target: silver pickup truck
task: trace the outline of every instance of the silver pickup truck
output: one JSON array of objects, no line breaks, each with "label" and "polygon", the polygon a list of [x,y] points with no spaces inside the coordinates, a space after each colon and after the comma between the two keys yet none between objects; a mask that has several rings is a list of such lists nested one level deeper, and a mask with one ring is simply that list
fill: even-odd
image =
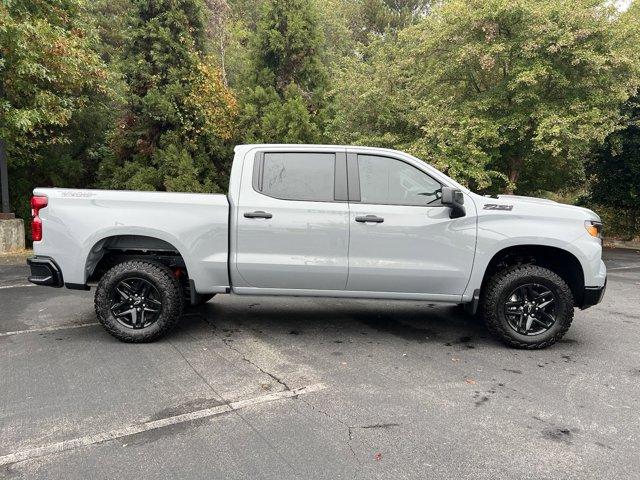
[{"label": "silver pickup truck", "polygon": [[32,200],[32,231],[35,256],[29,259],[31,283],[84,290],[94,287],[97,318],[112,335],[126,342],[146,342],[159,338],[178,322],[185,304],[201,303],[218,294],[375,298],[464,304],[471,313],[481,313],[490,331],[515,348],[543,348],[560,339],[571,325],[575,306],[583,309],[600,302],[606,286],[606,268],[601,259],[601,220],[593,211],[546,200],[504,195],[493,198],[477,195],[417,158],[398,151],[363,147],[311,145],[237,145],[227,195],[36,188]]}]

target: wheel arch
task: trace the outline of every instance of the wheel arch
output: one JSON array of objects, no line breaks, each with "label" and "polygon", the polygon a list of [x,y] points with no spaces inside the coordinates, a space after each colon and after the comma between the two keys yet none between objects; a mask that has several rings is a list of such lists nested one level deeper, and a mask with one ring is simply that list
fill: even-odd
[{"label": "wheel arch", "polygon": [[115,263],[129,259],[137,258],[152,259],[171,267],[183,268],[188,276],[189,270],[186,259],[180,250],[171,239],[163,238],[152,233],[144,234],[123,232],[107,235],[94,241],[91,247],[86,254],[84,267],[85,281],[98,281],[107,269]]},{"label": "wheel arch", "polygon": [[506,247],[495,253],[487,265],[484,272],[480,287],[480,292],[484,291],[488,280],[495,274],[501,270],[517,264],[534,264],[547,268],[560,276],[568,285],[574,297],[575,302],[578,306],[582,304],[584,294],[585,280],[584,270],[580,261],[574,254],[567,250],[556,246],[533,244],[521,244]]}]

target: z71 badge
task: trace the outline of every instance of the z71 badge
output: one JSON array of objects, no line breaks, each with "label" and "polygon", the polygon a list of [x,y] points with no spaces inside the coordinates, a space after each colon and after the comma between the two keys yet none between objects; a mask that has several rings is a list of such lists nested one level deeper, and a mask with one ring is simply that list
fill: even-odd
[{"label": "z71 badge", "polygon": [[483,208],[483,209],[488,210],[499,210],[510,211],[513,209],[513,205],[499,204],[485,204]]}]

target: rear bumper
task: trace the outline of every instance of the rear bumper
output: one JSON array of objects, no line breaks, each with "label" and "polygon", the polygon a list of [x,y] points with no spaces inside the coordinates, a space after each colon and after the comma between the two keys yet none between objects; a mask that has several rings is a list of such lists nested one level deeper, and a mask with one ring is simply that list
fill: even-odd
[{"label": "rear bumper", "polygon": [[43,256],[34,256],[27,259],[27,264],[29,265],[31,273],[27,280],[32,283],[39,285],[57,287],[62,287],[64,283],[61,270],[52,258]]},{"label": "rear bumper", "polygon": [[607,281],[605,277],[604,285],[600,287],[585,287],[584,292],[582,305],[580,305],[580,309],[585,309],[601,302],[602,299],[606,290]]}]

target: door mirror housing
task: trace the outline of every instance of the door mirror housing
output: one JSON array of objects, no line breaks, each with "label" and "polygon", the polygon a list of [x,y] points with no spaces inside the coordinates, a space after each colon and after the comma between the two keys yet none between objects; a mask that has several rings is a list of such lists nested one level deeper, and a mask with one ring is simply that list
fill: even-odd
[{"label": "door mirror housing", "polygon": [[466,215],[466,211],[464,207],[464,196],[461,190],[456,188],[443,186],[441,192],[441,201],[442,205],[446,206],[451,208],[450,218],[457,218],[462,217]]}]

